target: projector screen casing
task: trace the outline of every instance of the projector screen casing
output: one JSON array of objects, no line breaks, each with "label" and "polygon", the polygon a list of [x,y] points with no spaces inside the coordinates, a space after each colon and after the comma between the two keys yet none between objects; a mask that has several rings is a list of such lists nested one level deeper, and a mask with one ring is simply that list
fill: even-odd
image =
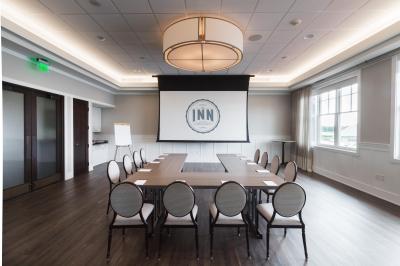
[{"label": "projector screen casing", "polygon": [[[214,75],[198,75],[194,76],[190,75],[179,76],[175,75],[162,75],[158,77],[159,91],[159,122],[157,142],[199,142],[244,143],[249,142],[248,123],[248,93],[249,75],[226,75],[222,76]],[[214,116],[207,117],[208,121],[204,121],[201,117],[196,123],[191,111],[204,110],[211,112]],[[214,128],[207,128],[208,123],[214,123],[218,125]],[[217,121],[217,113],[220,114],[220,120]],[[204,122],[206,130],[202,132]],[[192,116],[193,120],[187,119]],[[165,104],[169,104],[166,108]]]}]

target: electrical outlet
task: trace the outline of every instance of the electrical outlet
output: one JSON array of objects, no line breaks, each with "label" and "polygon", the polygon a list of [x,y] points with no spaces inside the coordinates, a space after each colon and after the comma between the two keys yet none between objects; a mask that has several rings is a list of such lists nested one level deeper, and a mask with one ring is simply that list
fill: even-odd
[{"label": "electrical outlet", "polygon": [[377,174],[376,176],[376,180],[383,182],[384,182],[385,178],[385,176],[381,174]]}]

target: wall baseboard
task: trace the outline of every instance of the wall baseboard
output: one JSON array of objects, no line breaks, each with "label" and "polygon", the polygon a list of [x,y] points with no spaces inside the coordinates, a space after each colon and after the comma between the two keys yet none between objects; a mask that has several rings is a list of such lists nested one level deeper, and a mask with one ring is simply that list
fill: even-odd
[{"label": "wall baseboard", "polygon": [[317,167],[314,167],[314,172],[325,177],[346,185],[361,191],[392,203],[396,205],[400,206],[400,195],[395,193],[378,188],[351,178],[339,174],[328,170]]}]

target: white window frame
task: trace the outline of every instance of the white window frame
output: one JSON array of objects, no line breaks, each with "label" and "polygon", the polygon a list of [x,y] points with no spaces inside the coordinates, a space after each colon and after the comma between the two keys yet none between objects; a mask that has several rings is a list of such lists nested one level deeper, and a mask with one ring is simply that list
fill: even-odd
[{"label": "white window frame", "polygon": [[392,56],[392,85],[391,100],[392,98],[391,107],[391,155],[393,162],[400,163],[400,112],[397,111],[397,107],[400,103],[400,54]]},{"label": "white window frame", "polygon": [[[315,120],[313,127],[314,135],[315,139],[310,142],[313,143],[315,148],[319,148],[328,149],[341,152],[349,153],[357,155],[359,154],[360,138],[361,107],[361,93],[362,89],[361,78],[361,70],[357,70],[342,75],[328,81],[322,83],[313,87],[313,91],[312,95],[318,97],[316,111],[317,113],[313,115]],[[331,145],[321,144],[319,139],[320,135],[319,129],[320,127],[320,118],[319,120],[320,104],[319,95],[324,92],[331,91],[330,86],[333,90],[335,85],[346,80],[355,78],[358,85],[357,96],[358,101],[357,106],[357,130],[356,147],[355,149],[343,147],[338,145],[339,131],[339,123],[338,119],[340,107],[340,89],[336,87],[336,95],[335,130],[335,144]]]}]

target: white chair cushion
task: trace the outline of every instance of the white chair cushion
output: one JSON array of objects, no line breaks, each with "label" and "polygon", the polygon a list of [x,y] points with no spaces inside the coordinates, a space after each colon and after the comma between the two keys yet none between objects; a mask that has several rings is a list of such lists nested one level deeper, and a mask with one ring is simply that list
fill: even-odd
[{"label": "white chair cushion", "polygon": [[[276,213],[274,220],[272,224],[273,225],[285,226],[298,225],[302,226],[299,218],[298,215],[297,215],[290,217],[283,217]],[[267,219],[268,223],[271,220],[274,210],[272,203],[262,203],[264,204],[259,204],[257,205],[257,209],[263,217]]]},{"label": "white chair cushion", "polygon": [[270,195],[275,193],[275,189],[263,189],[264,192],[268,194],[270,194]]},{"label": "white chair cushion", "polygon": [[[115,226],[119,226],[138,225],[143,224],[143,223],[140,217],[140,216],[139,212],[137,215],[128,218],[117,215],[113,225]],[[144,220],[148,220],[147,219],[150,215],[152,212],[154,208],[154,204],[144,203],[142,209],[142,213]]]},{"label": "white chair cushion", "polygon": [[[185,216],[181,217],[177,217],[170,214],[168,214],[165,224],[166,225],[193,225],[193,223],[189,213]],[[193,217],[195,220],[198,212],[198,206],[196,205],[195,204],[192,211],[193,213]]]},{"label": "white chair cushion", "polygon": [[[221,213],[219,213],[218,218],[216,224],[244,224],[244,222],[241,214],[240,213],[237,215],[232,217],[226,216]],[[217,212],[217,208],[214,202],[210,206],[210,212],[214,220],[216,218]]]}]

